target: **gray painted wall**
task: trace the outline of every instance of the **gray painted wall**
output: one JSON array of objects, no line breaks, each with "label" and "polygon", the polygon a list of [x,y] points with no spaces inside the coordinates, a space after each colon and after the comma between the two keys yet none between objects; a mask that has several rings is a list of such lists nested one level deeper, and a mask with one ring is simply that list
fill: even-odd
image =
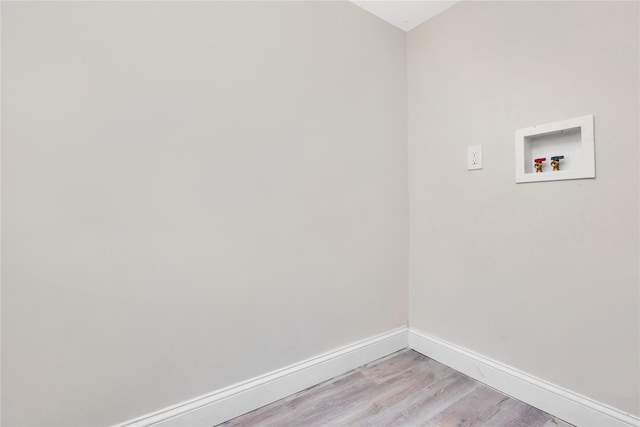
[{"label": "gray painted wall", "polygon": [[244,3],[216,2],[2,3],[2,425],[106,425],[132,418],[406,324],[408,227],[405,34],[347,2]]},{"label": "gray painted wall", "polygon": [[[639,129],[639,2],[463,2],[408,33],[409,176],[410,198],[410,322],[411,326],[633,414],[640,415],[639,324],[639,186],[638,181]],[[590,114],[595,115],[596,179],[526,184],[514,184],[514,130],[521,128]],[[484,146],[484,170],[466,171],[466,148],[477,143]]]},{"label": "gray painted wall", "polygon": [[[464,2],[409,33],[405,57],[405,34],[350,4],[329,2],[271,3],[15,3],[2,1],[2,425],[111,424],[200,395],[407,323],[407,95],[408,99],[411,251],[409,308],[411,326],[619,408],[639,415],[638,270],[638,116],[638,2]],[[514,184],[514,129],[594,113],[596,126],[596,180]],[[484,145],[484,170],[466,172],[466,146]]]}]

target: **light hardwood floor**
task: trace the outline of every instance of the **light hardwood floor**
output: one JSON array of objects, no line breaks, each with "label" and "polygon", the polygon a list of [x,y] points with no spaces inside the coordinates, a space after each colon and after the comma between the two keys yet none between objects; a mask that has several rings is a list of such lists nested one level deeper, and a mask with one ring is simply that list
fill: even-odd
[{"label": "light hardwood floor", "polygon": [[505,395],[412,350],[407,349],[358,368],[352,371],[224,423],[220,426],[363,426],[488,426],[565,427],[570,425],[546,413]]}]

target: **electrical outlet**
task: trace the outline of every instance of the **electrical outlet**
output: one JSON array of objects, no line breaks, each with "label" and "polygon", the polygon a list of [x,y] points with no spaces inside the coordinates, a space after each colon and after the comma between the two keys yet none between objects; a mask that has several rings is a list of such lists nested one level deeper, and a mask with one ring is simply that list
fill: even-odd
[{"label": "electrical outlet", "polygon": [[482,169],[482,148],[481,144],[476,146],[468,147],[468,170]]}]

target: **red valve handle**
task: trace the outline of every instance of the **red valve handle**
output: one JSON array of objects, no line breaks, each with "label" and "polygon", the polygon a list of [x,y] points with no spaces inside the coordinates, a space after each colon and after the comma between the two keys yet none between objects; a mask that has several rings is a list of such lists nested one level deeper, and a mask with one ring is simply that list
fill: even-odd
[{"label": "red valve handle", "polygon": [[547,160],[545,159],[547,158],[538,158],[533,161],[536,163],[540,163]]}]

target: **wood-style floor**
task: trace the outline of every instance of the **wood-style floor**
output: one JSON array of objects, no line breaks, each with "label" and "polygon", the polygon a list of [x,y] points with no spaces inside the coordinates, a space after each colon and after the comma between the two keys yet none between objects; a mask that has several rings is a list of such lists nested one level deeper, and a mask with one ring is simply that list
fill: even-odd
[{"label": "wood-style floor", "polygon": [[220,426],[399,426],[480,426],[565,427],[570,425],[544,412],[505,395],[412,350],[404,350],[363,366],[352,371],[224,423]]}]

